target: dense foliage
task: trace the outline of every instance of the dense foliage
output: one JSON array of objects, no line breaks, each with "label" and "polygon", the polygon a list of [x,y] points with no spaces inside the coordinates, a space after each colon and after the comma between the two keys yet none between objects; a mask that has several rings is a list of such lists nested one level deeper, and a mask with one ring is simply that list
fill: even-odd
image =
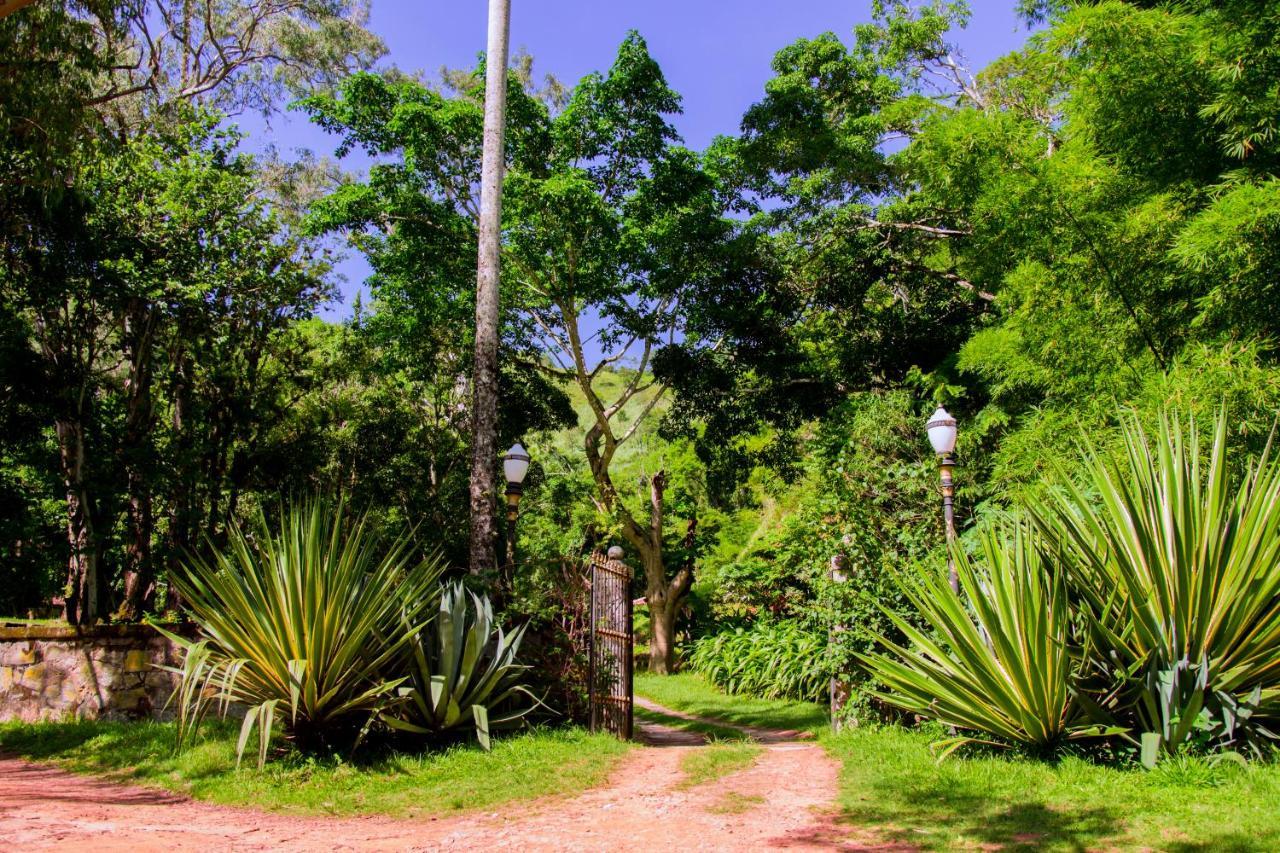
[{"label": "dense foliage", "polygon": [[[490,589],[504,629],[527,618],[539,675],[568,682],[582,674],[582,561],[589,551],[619,543],[645,581],[634,588],[659,670],[675,662],[678,637],[702,670],[755,691],[775,688],[741,667],[742,637],[832,639],[819,665],[789,644],[751,664],[802,696],[833,674],[854,688],[849,714],[879,712],[877,696],[909,692],[901,674],[862,666],[881,636],[905,650],[932,642],[990,677],[986,730],[1045,744],[1074,731],[1083,702],[1060,691],[1064,660],[1050,647],[1018,670],[991,641],[1066,631],[1051,604],[1093,621],[1098,633],[1071,663],[1140,717],[1117,724],[1158,735],[1167,750],[1205,735],[1197,719],[1263,720],[1271,689],[1245,659],[1257,649],[1191,630],[1189,606],[1160,596],[1161,583],[1240,582],[1233,550],[1156,559],[1125,543],[1210,535],[1215,526],[1266,511],[1246,501],[1196,514],[1240,460],[1143,481],[1144,462],[1120,480],[1081,479],[1073,435],[1090,436],[1089,473],[1113,452],[1136,452],[1127,418],[1154,434],[1166,410],[1205,420],[1220,410],[1241,455],[1261,452],[1280,409],[1275,305],[1280,274],[1280,143],[1276,128],[1280,18],[1259,0],[1028,0],[1017,4],[1032,27],[1023,46],[984,69],[968,69],[951,39],[969,18],[965,2],[877,0],[847,38],[829,32],[780,46],[761,98],[703,152],[688,150],[675,131],[681,101],[638,33],[623,39],[612,67],[569,86],[536,82],[527,56],[512,68],[503,246],[502,440],[522,439],[535,457],[524,499],[518,569]],[[341,492],[379,530],[418,525],[415,559],[438,547],[451,570],[464,570],[476,194],[485,64],[430,80],[382,65],[360,3],[120,4],[38,2],[0,20],[0,52],[34,59],[26,73],[0,75],[0,484],[0,609],[11,612],[57,600],[74,623],[178,608],[186,554],[209,563],[251,518],[271,522],[289,494]],[[933,462],[920,425],[939,402],[958,416],[960,564],[968,583],[1007,592],[998,609],[982,613],[898,577],[929,577],[946,561]],[[246,156],[225,112],[279,109],[287,98],[334,139],[336,162]],[[341,324],[316,317],[334,291],[333,257],[343,241],[370,261],[372,299]],[[990,529],[1018,530],[1063,552],[1051,558],[996,542]],[[1121,524],[1121,515],[1159,494],[1184,514]],[[1249,607],[1206,624],[1233,629],[1270,612],[1242,593]],[[1130,480],[1139,491],[1098,506],[1086,500]],[[1123,592],[1123,599],[1073,598],[1087,584]],[[1034,663],[1043,694],[1013,696]],[[164,16],[180,23],[149,43],[146,24]],[[342,172],[356,152],[373,161],[360,175]],[[556,703],[573,709],[582,697],[560,683]],[[1043,563],[1054,574],[1043,584],[1020,575]],[[209,62],[206,40],[239,47]],[[1124,665],[1088,657],[1109,643]],[[927,627],[947,620],[957,632],[946,642]],[[157,60],[122,67],[121,50]],[[1166,701],[1139,704],[1158,685]]]},{"label": "dense foliage", "polygon": [[767,698],[822,699],[828,687],[830,667],[826,659],[827,637],[802,628],[794,621],[771,623],[762,621],[754,624],[750,630],[739,629],[703,637],[694,643],[688,658],[689,667],[729,693],[739,693]]},{"label": "dense foliage", "polygon": [[1124,450],[1109,454],[1091,453],[1085,461],[1087,490],[1070,482],[1026,508],[1032,523],[984,532],[981,568],[957,548],[963,598],[935,574],[902,581],[930,629],[927,633],[899,623],[912,641],[909,648],[885,640],[888,651],[864,659],[888,687],[884,700],[965,731],[952,744],[971,740],[973,731],[1042,748],[1057,748],[1069,736],[1120,734],[1142,747],[1144,761],[1154,763],[1157,751],[1175,754],[1187,748],[1263,753],[1279,737],[1280,577],[1275,551],[1280,548],[1280,464],[1267,453],[1242,465],[1228,456],[1227,421],[1219,416],[1208,447],[1196,429],[1166,419],[1153,439],[1134,422],[1124,429]]},{"label": "dense foliage", "polygon": [[285,511],[277,527],[261,516],[252,530],[233,527],[226,550],[216,550],[208,560],[196,558],[175,580],[201,633],[195,641],[179,641],[184,648],[178,704],[180,745],[189,739],[213,704],[224,714],[232,704],[247,707],[239,747],[241,753],[256,725],[259,731],[260,764],[264,761],[276,714],[301,751],[348,747],[376,713],[390,704],[407,675],[386,675],[431,619],[442,564],[415,560],[407,535],[386,544],[369,528],[367,518],[348,519],[343,507],[316,500]]}]

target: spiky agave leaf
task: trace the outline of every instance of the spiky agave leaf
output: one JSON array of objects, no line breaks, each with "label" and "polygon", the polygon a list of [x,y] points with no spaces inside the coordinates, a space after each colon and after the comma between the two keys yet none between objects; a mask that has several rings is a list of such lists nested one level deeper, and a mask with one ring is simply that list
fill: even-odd
[{"label": "spiky agave leaf", "polygon": [[[1097,726],[1085,721],[1072,690],[1071,617],[1059,566],[1045,563],[1032,533],[1023,526],[1004,530],[987,530],[982,536],[982,562],[971,560],[959,546],[952,550],[964,594],[954,592],[945,578],[932,572],[899,579],[904,591],[931,630],[921,630],[886,608],[885,612],[909,640],[906,647],[880,637],[885,651],[859,656],[869,672],[887,688],[874,694],[886,702],[968,732],[978,732],[995,738],[994,743],[1021,743],[1037,748],[1052,748],[1069,737],[1101,733]],[[984,738],[965,733],[944,743],[944,755],[963,743]]]},{"label": "spiky agave leaf", "polygon": [[227,547],[206,558],[191,556],[185,573],[174,580],[202,634],[196,642],[180,641],[186,648],[178,699],[179,745],[186,743],[215,699],[224,714],[231,703],[248,707],[236,755],[241,757],[253,727],[260,729],[259,762],[263,763],[277,705],[288,709],[284,727],[304,747],[328,743],[337,728],[352,725],[390,702],[401,680],[382,675],[386,667],[429,621],[442,567],[440,560],[413,561],[407,534],[386,544],[369,529],[365,516],[348,520],[343,503],[314,499],[285,510],[277,527],[270,526],[260,512],[254,530],[231,529]]},{"label": "spiky agave leaf", "polygon": [[[408,683],[399,690],[401,700],[383,715],[388,725],[406,732],[437,735],[460,726],[473,725],[481,745],[488,749],[489,731],[516,723],[541,703],[519,679],[528,668],[517,662],[517,655],[527,626],[521,626],[509,634],[497,626],[489,598],[469,592],[460,581],[442,586],[437,615],[429,628],[415,632],[415,640],[408,645],[398,664],[409,672]],[[493,711],[518,695],[531,701],[504,716],[494,717]]]},{"label": "spiky agave leaf", "polygon": [[[1082,482],[1063,477],[1063,487],[1027,508],[1042,536],[1067,557],[1068,581],[1099,653],[1089,663],[1127,692],[1143,730],[1160,734],[1164,749],[1172,753],[1204,727],[1193,723],[1207,706],[1228,741],[1272,735],[1266,725],[1280,718],[1280,463],[1267,448],[1238,474],[1229,461],[1228,419],[1220,412],[1207,448],[1194,419],[1185,428],[1176,417],[1163,416],[1154,439],[1133,419],[1126,421],[1121,450],[1107,454],[1085,444]],[[1252,709],[1237,722],[1236,706]]]}]

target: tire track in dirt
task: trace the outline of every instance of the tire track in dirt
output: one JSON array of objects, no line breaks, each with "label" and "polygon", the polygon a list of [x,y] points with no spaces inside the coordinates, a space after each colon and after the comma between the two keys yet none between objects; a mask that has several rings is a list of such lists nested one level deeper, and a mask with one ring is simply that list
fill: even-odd
[{"label": "tire track in dirt", "polygon": [[[197,802],[167,792],[83,776],[11,758],[0,758],[0,839],[17,849],[121,851],[270,850],[400,850],[599,851],[644,848],[690,851],[752,850],[773,847],[800,850],[867,849],[849,839],[834,817],[838,766],[817,744],[797,741],[796,734],[751,728],[764,751],[753,765],[717,780],[689,788],[680,787],[682,758],[699,746],[677,744],[640,748],[622,760],[606,784],[571,798],[551,797],[498,810],[433,819],[400,820],[379,816],[352,818],[301,817]],[[648,703],[653,710],[673,716],[686,716]]]}]

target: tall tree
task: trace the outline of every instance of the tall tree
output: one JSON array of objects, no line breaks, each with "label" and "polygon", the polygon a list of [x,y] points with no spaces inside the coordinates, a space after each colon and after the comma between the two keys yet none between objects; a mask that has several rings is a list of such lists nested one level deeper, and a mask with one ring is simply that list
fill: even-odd
[{"label": "tall tree", "polygon": [[[650,369],[657,351],[675,341],[697,293],[730,293],[733,281],[750,279],[756,259],[754,235],[743,236],[725,215],[728,201],[699,156],[681,146],[668,118],[680,105],[642,39],[634,32],[622,43],[610,73],[584,77],[563,104],[528,93],[517,78],[508,85],[509,168],[504,187],[502,258],[504,341],[522,368],[559,383],[575,384],[593,413],[581,436],[600,509],[636,551],[644,568],[658,652],[652,665],[661,672],[672,667],[675,616],[691,583],[692,567],[667,565],[668,538],[687,536],[688,526],[668,517],[664,499],[665,476],[655,471],[640,494],[616,487],[609,472],[619,447],[636,434],[636,421],[623,426],[619,413],[640,394],[647,401],[641,418],[652,416],[664,395]],[[465,264],[479,215],[474,189],[480,168],[482,75],[476,74],[455,99],[408,80],[358,74],[344,84],[338,98],[311,98],[305,103],[320,124],[342,136],[339,154],[359,145],[386,158],[372,169],[367,183],[344,186],[316,211],[332,221],[361,229],[375,263],[390,263],[384,249],[395,245],[394,262],[414,272],[418,284],[410,301],[386,308],[428,316],[455,304],[468,289]],[[614,368],[630,360],[622,387],[609,390]]]},{"label": "tall tree", "polygon": [[505,166],[504,141],[505,136],[510,0],[490,0],[488,42],[486,61],[483,144],[476,290],[475,351],[472,372],[473,389],[470,500],[470,572],[490,577],[496,569],[496,477],[500,316],[499,301],[502,189]]},{"label": "tall tree", "polygon": [[[17,130],[4,141],[0,161],[23,165],[9,173],[3,206],[11,226],[5,233],[9,281],[27,283],[13,291],[49,373],[67,379],[58,389],[67,399],[57,407],[55,434],[67,486],[67,537],[70,544],[68,617],[82,623],[96,616],[103,537],[113,523],[111,500],[98,507],[86,461],[97,440],[107,441],[126,469],[130,614],[143,597],[153,526],[147,471],[154,430],[154,350],[167,306],[146,280],[147,266],[121,267],[109,256],[97,257],[86,235],[103,224],[82,221],[110,207],[84,194],[80,175],[100,179],[99,161],[112,162],[113,148],[165,133],[186,120],[189,105],[272,111],[284,94],[299,94],[372,62],[382,51],[381,43],[364,29],[365,4],[341,1],[233,4],[131,3],[68,0],[34,4],[0,20],[6,67],[3,76],[3,126]],[[100,424],[109,373],[117,358],[123,367],[127,416],[118,434]],[[187,239],[198,242],[202,232],[190,232]]]}]

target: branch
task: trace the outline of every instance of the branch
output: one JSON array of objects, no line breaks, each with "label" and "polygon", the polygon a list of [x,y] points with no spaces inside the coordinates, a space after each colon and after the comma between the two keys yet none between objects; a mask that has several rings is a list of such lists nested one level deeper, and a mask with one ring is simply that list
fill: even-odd
[{"label": "branch", "polygon": [[884,229],[917,231],[938,236],[970,236],[973,232],[968,229],[960,229],[929,225],[917,222],[886,222],[864,215],[863,220],[865,224],[860,226],[861,230],[867,230]]},{"label": "branch", "polygon": [[663,385],[646,404],[644,408],[636,418],[630,427],[616,443],[620,445],[634,435],[640,425],[665,393],[667,386]]}]

